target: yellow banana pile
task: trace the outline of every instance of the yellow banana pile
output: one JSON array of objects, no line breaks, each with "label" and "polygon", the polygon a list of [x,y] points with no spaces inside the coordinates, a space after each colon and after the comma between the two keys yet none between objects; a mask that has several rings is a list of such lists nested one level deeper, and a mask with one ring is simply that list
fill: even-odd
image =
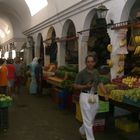
[{"label": "yellow banana pile", "polygon": [[112,50],[112,45],[110,44],[107,45],[107,49],[111,54]]},{"label": "yellow banana pile", "polygon": [[138,55],[139,54],[140,56],[140,46],[137,46],[134,52],[134,55]]},{"label": "yellow banana pile", "polygon": [[124,66],[119,66],[117,70],[117,73],[120,73],[124,71]]},{"label": "yellow banana pile", "polygon": [[112,65],[113,67],[113,63],[111,59],[107,59],[107,63],[111,69]]}]

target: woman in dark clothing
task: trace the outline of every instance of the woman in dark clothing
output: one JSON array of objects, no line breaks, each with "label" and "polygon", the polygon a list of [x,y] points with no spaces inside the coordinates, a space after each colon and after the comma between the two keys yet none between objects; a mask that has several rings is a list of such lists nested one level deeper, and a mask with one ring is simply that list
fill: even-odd
[{"label": "woman in dark clothing", "polygon": [[35,68],[35,74],[37,85],[37,94],[40,95],[42,94],[42,83],[43,75],[42,62],[43,62],[41,58],[39,58],[38,61],[38,63]]}]

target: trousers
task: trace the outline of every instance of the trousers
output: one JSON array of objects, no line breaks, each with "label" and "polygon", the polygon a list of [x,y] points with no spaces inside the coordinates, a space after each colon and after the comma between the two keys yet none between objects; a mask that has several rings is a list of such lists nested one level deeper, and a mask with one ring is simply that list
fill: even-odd
[{"label": "trousers", "polygon": [[90,103],[88,102],[88,98],[90,94],[85,93],[81,92],[80,97],[80,101],[79,99],[80,104],[81,112],[83,120],[83,124],[82,125],[79,129],[79,131],[81,134],[82,135],[86,135],[87,140],[95,140],[93,132],[93,125],[95,117],[96,116],[99,105],[99,98],[97,94],[96,97],[96,103]]}]

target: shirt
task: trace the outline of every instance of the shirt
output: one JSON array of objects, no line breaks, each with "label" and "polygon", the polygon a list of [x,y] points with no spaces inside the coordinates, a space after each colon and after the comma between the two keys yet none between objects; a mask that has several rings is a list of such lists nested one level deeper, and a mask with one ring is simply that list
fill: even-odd
[{"label": "shirt", "polygon": [[77,74],[75,81],[76,84],[84,85],[89,83],[94,85],[95,90],[97,90],[97,87],[99,83],[101,83],[99,76],[99,71],[98,73],[97,69],[93,69],[93,72],[92,73],[87,71],[86,67],[85,69],[84,69],[80,72]]}]

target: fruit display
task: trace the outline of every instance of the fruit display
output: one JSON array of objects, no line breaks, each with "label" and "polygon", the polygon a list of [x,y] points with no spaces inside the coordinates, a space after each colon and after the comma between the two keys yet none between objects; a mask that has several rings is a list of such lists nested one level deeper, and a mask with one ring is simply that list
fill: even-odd
[{"label": "fruit display", "polygon": [[135,102],[140,101],[140,88],[135,88],[127,90],[127,94],[123,95],[126,97],[130,99]]},{"label": "fruit display", "polygon": [[[129,76],[121,76],[123,77],[118,77],[114,79],[112,79],[112,83],[108,84],[105,85],[106,90],[107,88],[109,99],[119,102],[125,102],[126,104],[126,100],[123,100],[127,98],[127,100],[129,99],[131,101],[135,102],[135,104],[140,103],[140,81],[137,77]],[[99,94],[100,96],[104,96],[104,95],[99,89]]]},{"label": "fruit display", "polygon": [[112,50],[112,44],[108,44],[107,47],[108,52],[110,52],[111,54]]},{"label": "fruit display", "polygon": [[[110,83],[104,85],[108,93],[108,95],[109,95],[111,91],[117,88],[117,85],[113,84],[108,84]],[[104,94],[98,86],[98,93],[100,96],[104,96]]]},{"label": "fruit display", "polygon": [[12,98],[9,96],[3,95],[5,94],[0,94],[0,106],[1,108],[10,106],[12,102]]},{"label": "fruit display", "polygon": [[123,77],[119,77],[112,79],[112,83],[118,85],[118,89],[126,89],[135,88],[139,88],[140,86],[140,81],[137,77],[129,76],[124,77],[126,76],[121,76]]},{"label": "fruit display", "polygon": [[116,90],[112,90],[109,96],[110,99],[120,102],[123,102],[123,98],[126,93],[127,95],[127,90],[123,90],[117,89]]},{"label": "fruit display", "polygon": [[128,76],[127,77],[122,79],[122,83],[127,85],[127,86],[131,88],[136,87],[135,84],[138,79],[136,77]]}]

